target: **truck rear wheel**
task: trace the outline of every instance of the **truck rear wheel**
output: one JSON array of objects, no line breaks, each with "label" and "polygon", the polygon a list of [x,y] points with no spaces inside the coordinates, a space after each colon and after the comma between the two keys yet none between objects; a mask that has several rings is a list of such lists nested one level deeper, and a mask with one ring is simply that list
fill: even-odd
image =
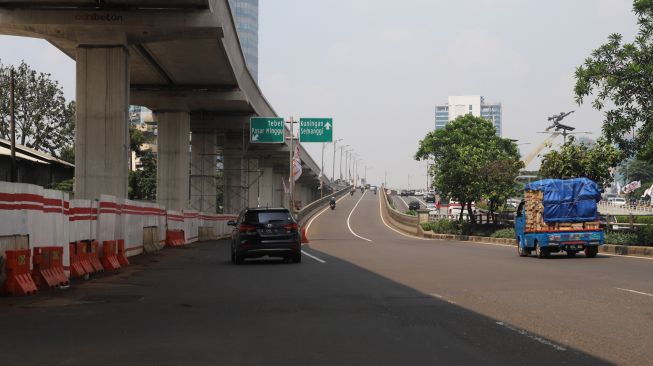
[{"label": "truck rear wheel", "polygon": [[518,252],[518,255],[521,257],[527,257],[530,253],[530,251],[523,248],[518,244],[517,248]]},{"label": "truck rear wheel", "polygon": [[584,250],[585,256],[588,258],[595,258],[598,252],[598,247],[596,246],[589,246],[591,247],[586,247]]},{"label": "truck rear wheel", "polygon": [[539,258],[548,258],[550,253],[549,252],[548,248],[543,248],[538,244],[540,243],[536,243],[535,249],[536,253],[536,256]]}]

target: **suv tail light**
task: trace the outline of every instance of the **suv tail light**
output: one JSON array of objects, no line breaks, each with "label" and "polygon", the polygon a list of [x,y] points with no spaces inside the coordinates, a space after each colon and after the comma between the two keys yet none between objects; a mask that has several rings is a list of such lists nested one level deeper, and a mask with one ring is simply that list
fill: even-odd
[{"label": "suv tail light", "polygon": [[251,225],[241,224],[238,227],[238,228],[241,233],[248,232],[254,232],[256,231],[256,227]]},{"label": "suv tail light", "polygon": [[284,229],[289,230],[298,230],[298,224],[294,223],[292,223],[284,226]]}]

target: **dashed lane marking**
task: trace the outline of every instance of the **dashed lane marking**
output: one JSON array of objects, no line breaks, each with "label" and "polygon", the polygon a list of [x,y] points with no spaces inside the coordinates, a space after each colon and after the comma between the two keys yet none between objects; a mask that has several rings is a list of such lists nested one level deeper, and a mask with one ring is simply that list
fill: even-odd
[{"label": "dashed lane marking", "polygon": [[503,322],[499,321],[495,323],[500,326],[508,329],[521,335],[529,338],[540,343],[551,347],[557,351],[566,351],[566,348],[565,348],[550,341],[539,336],[530,333],[522,329],[519,329],[512,326]]},{"label": "dashed lane marking", "polygon": [[327,262],[315,256],[310,254],[303,250],[301,252],[306,256],[312,259],[313,259],[318,262],[324,264]]},{"label": "dashed lane marking", "polygon": [[637,294],[646,296],[651,297],[653,297],[653,294],[642,292],[634,290],[622,288],[615,288],[618,290],[624,291]]}]

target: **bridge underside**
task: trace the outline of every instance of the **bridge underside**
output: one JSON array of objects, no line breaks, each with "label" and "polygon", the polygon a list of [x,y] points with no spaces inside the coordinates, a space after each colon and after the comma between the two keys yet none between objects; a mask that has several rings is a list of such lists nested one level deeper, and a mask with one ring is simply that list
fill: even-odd
[{"label": "bridge underside", "polygon": [[[194,208],[215,207],[215,196],[206,193],[214,178],[216,159],[207,158],[221,151],[224,156],[225,188],[230,198],[224,203],[229,212],[237,212],[241,208],[262,200],[259,194],[254,201],[251,192],[269,192],[260,188],[261,182],[272,182],[288,176],[288,144],[259,147],[242,143],[249,130],[249,116],[276,116],[246,67],[227,0],[150,1],[146,0],[0,1],[0,34],[34,37],[45,39],[76,61],[77,89],[76,169],[75,192],[77,198],[96,198],[102,193],[126,198],[129,154],[128,119],[128,105],[143,105],[153,110],[159,133],[158,180],[157,201],[173,209],[184,209],[192,202]],[[319,168],[306,152],[302,151],[305,176],[301,184],[317,187]],[[265,198],[266,203],[281,204],[289,200],[280,198],[273,183],[272,194]],[[188,156],[191,134],[198,137],[192,146],[201,152]]]}]

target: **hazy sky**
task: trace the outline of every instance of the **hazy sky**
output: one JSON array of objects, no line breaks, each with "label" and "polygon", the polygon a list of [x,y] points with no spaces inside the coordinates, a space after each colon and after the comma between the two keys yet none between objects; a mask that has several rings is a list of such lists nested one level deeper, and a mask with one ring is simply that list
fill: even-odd
[{"label": "hazy sky", "polygon": [[[577,109],[577,113],[565,121],[584,131],[592,131],[596,138],[600,133],[602,117],[588,105],[578,108],[573,99],[574,71],[595,48],[605,42],[609,33],[620,32],[630,41],[637,31],[631,0],[402,0],[260,0],[260,83],[264,94],[281,116],[334,117],[335,138],[344,138],[343,143],[351,145],[368,166],[368,178],[374,184],[381,183],[387,170],[389,186],[406,187],[410,176],[411,187],[425,187],[425,164],[412,160],[419,140],[434,127],[434,105],[446,103],[448,95],[484,95],[487,101],[503,103],[503,136],[533,143],[521,147],[524,154],[542,141],[544,135],[536,133],[546,127],[546,117],[559,112]],[[74,96],[74,62],[46,43],[38,40],[0,36],[0,60],[5,64],[18,63],[22,59],[38,70],[51,73],[63,85],[68,99]],[[331,177],[332,148],[327,148],[325,171]],[[320,161],[321,146],[311,144],[308,148],[316,161]]]}]

